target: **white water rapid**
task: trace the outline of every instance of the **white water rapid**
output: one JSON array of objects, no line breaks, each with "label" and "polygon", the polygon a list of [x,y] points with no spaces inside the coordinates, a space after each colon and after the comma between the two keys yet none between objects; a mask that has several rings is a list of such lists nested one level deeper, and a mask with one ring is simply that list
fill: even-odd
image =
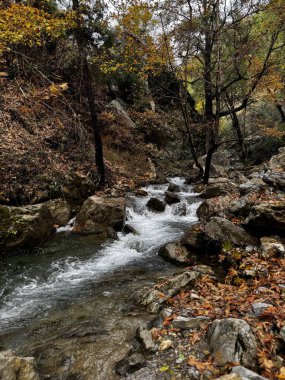
[{"label": "white water rapid", "polygon": [[[127,200],[126,221],[138,233],[119,233],[118,240],[106,242],[98,247],[94,247],[87,257],[76,254],[76,247],[65,248],[68,252],[65,256],[52,258],[42,271],[28,270],[28,266],[17,268],[12,272],[6,272],[7,282],[4,286],[0,300],[0,331],[4,331],[18,327],[25,321],[44,315],[61,300],[74,297],[80,288],[84,287],[89,282],[96,282],[105,274],[114,272],[128,264],[142,260],[151,260],[161,246],[166,243],[178,239],[185,228],[197,220],[196,211],[199,204],[199,200],[190,187],[184,184],[184,180],[180,178],[175,178],[170,181],[177,184],[181,187],[180,197],[181,203],[166,207],[165,212],[157,213],[151,211],[145,207],[150,197],[154,196],[163,199],[168,185],[152,185],[145,188],[150,196],[144,197],[137,197],[130,195]],[[60,231],[70,231],[70,224],[65,228]]]}]

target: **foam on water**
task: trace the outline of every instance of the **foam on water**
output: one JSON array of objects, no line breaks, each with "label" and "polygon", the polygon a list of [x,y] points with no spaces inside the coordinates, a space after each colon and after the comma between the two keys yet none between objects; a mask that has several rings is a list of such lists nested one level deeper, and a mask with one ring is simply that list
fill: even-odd
[{"label": "foam on water", "polygon": [[[113,271],[134,261],[143,260],[157,252],[160,246],[181,236],[184,227],[196,221],[196,210],[200,203],[189,186],[184,185],[183,179],[175,178],[170,181],[181,186],[181,203],[167,207],[163,213],[156,213],[149,210],[146,205],[151,195],[163,199],[167,185],[155,185],[146,187],[149,197],[137,197],[130,195],[128,202],[126,222],[134,228],[137,233],[130,233],[126,235],[119,233],[118,240],[105,243],[100,250],[90,258],[85,260],[77,257],[70,257],[52,262],[47,272],[47,277],[43,279],[36,276],[19,275],[18,284],[4,296],[0,300],[0,330],[6,330],[37,316],[42,315],[55,305],[59,301],[68,298],[87,283],[95,281],[105,274]],[[69,225],[59,231],[63,232],[70,231],[74,221],[70,221]]]}]

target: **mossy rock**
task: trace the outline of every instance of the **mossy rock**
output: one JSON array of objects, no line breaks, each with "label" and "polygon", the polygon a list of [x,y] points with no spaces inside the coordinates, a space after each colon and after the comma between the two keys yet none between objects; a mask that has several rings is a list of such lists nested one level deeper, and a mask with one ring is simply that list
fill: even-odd
[{"label": "mossy rock", "polygon": [[35,245],[45,240],[53,231],[53,219],[49,210],[45,204],[39,204],[41,205],[36,205],[21,207],[0,206],[0,246],[9,247],[30,246]]}]

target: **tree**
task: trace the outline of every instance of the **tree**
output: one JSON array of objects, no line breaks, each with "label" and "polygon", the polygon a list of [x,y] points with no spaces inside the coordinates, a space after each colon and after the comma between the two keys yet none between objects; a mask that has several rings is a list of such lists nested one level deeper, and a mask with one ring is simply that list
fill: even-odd
[{"label": "tree", "polygon": [[[209,179],[212,155],[223,142],[219,141],[219,122],[221,117],[231,115],[234,119],[238,112],[247,107],[261,80],[268,72],[273,54],[282,47],[278,44],[280,36],[284,29],[284,19],[279,17],[278,22],[272,23],[267,30],[259,29],[256,22],[257,15],[261,12],[272,12],[272,3],[266,4],[260,1],[239,1],[230,3],[220,0],[196,0],[195,2],[183,1],[163,1],[161,8],[165,18],[170,18],[172,27],[171,31],[180,61],[188,71],[184,69],[183,80],[188,91],[188,104],[195,117],[193,121],[201,124],[206,132],[206,162],[204,174],[204,182],[207,183]],[[197,108],[198,101],[203,104],[202,111]],[[238,126],[235,118],[235,125]]]},{"label": "tree", "polygon": [[95,99],[95,93],[93,87],[93,77],[92,77],[88,62],[88,43],[84,29],[84,13],[86,13],[86,4],[81,3],[81,5],[79,0],[73,0],[73,10],[76,14],[77,24],[75,30],[75,37],[77,42],[79,59],[80,71],[81,69],[84,84],[86,92],[91,119],[93,133],[95,146],[95,161],[99,177],[99,185],[105,185],[105,170],[103,154],[103,147],[100,126],[97,113]]}]

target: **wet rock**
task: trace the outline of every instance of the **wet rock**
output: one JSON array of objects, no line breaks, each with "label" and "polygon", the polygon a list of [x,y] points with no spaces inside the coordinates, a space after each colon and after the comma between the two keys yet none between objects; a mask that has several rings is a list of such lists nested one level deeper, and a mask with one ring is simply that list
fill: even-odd
[{"label": "wet rock", "polygon": [[47,239],[50,234],[54,231],[53,224],[53,219],[48,207],[44,204],[35,205],[22,207],[16,207],[0,206],[0,245],[9,247],[30,246],[40,243]]},{"label": "wet rock", "polygon": [[138,231],[135,228],[128,224],[126,224],[123,229],[123,231],[126,235],[127,234],[131,233],[135,235],[139,235]]},{"label": "wet rock", "polygon": [[135,353],[125,358],[118,363],[116,364],[115,369],[117,373],[121,376],[125,376],[129,373],[132,373],[145,366],[146,365],[146,361],[143,355],[139,353]]},{"label": "wet rock", "polygon": [[243,380],[267,380],[267,379],[250,370],[249,369],[242,366],[234,366],[232,370],[232,374],[239,376],[240,379]]},{"label": "wet rock", "polygon": [[249,216],[245,220],[243,224],[249,230],[254,234],[258,236],[265,234],[263,233],[281,234],[285,235],[285,202],[280,202],[277,204],[267,204],[267,203],[256,205],[252,207]]},{"label": "wet rock", "polygon": [[202,316],[191,318],[180,316],[179,315],[172,323],[172,324],[174,328],[187,329],[198,329],[202,326],[201,325],[210,323],[210,318],[208,317],[204,317]]},{"label": "wet rock", "polygon": [[138,189],[134,191],[134,194],[137,196],[144,196],[142,197],[148,196],[148,192],[142,189]]},{"label": "wet rock", "polygon": [[145,328],[141,326],[137,329],[137,336],[139,340],[143,345],[145,350],[150,351],[154,351],[155,349],[155,345],[152,339],[152,336],[151,331],[150,331]]},{"label": "wet rock", "polygon": [[14,356],[11,351],[4,351],[0,353],[0,379],[7,380],[41,380],[38,373],[36,367],[35,359],[32,357],[20,357]]},{"label": "wet rock", "polygon": [[183,246],[182,246],[178,243],[169,243],[159,249],[158,255],[164,259],[172,262],[179,265],[189,265],[191,261],[189,258],[187,249]]},{"label": "wet rock", "polygon": [[214,240],[222,243],[229,242],[237,246],[245,246],[249,244],[254,244],[255,242],[254,238],[251,237],[243,228],[239,227],[228,220],[223,218],[217,217],[213,217],[210,221],[205,227],[205,232],[207,236]]},{"label": "wet rock", "polygon": [[255,368],[257,352],[257,343],[249,325],[244,320],[232,318],[220,320],[214,321],[208,332],[211,352],[216,362],[221,365],[224,365],[228,363],[237,362],[251,368]]},{"label": "wet rock", "polygon": [[179,192],[181,191],[180,187],[176,184],[172,183],[170,183],[167,190],[169,192]]},{"label": "wet rock", "polygon": [[255,316],[259,317],[260,316],[270,307],[272,307],[272,305],[267,303],[261,302],[257,302],[252,304],[252,308],[255,315]]},{"label": "wet rock", "polygon": [[122,228],[124,219],[125,209],[125,198],[121,197],[117,198],[107,197],[102,197],[92,196],[85,201],[76,219],[74,230],[74,232],[82,233],[101,234],[107,236],[107,228],[110,227],[114,228],[116,230]]},{"label": "wet rock", "polygon": [[185,232],[180,241],[182,245],[185,245],[190,251],[199,252],[204,252],[205,249],[207,244],[206,243],[204,230],[204,226],[200,223],[192,225],[186,232]]},{"label": "wet rock", "polygon": [[255,178],[247,182],[240,185],[239,190],[241,195],[245,195],[250,193],[263,191],[266,187],[266,186],[262,179],[260,178]]},{"label": "wet rock", "polygon": [[166,206],[165,202],[164,202],[157,198],[151,197],[146,206],[155,211],[162,212],[164,211]]},{"label": "wet rock", "polygon": [[53,223],[59,226],[64,226],[70,221],[72,212],[70,204],[69,205],[66,201],[59,199],[55,200],[52,200],[47,202],[46,204],[50,212],[53,219]]},{"label": "wet rock", "polygon": [[285,254],[285,248],[283,244],[277,239],[270,237],[263,237],[260,239],[263,256],[263,257],[267,258],[277,256],[275,255],[282,256]]},{"label": "wet rock", "polygon": [[178,195],[168,191],[166,191],[165,194],[165,202],[170,205],[172,204],[179,203],[180,201],[180,199]]}]

